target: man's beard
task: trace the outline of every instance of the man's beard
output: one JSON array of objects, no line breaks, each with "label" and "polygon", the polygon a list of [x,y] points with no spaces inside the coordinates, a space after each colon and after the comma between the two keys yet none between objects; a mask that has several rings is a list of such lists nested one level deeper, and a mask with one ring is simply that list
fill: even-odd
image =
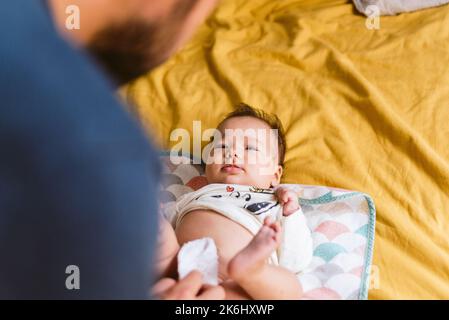
[{"label": "man's beard", "polygon": [[88,51],[94,56],[99,64],[104,68],[106,73],[113,78],[118,85],[123,85],[146,73],[164,62],[173,52],[175,46],[184,21],[196,2],[196,0],[181,0],[171,14],[162,21],[150,22],[144,20],[140,18],[131,18],[126,22],[109,26],[102,31],[97,33],[87,47]]}]

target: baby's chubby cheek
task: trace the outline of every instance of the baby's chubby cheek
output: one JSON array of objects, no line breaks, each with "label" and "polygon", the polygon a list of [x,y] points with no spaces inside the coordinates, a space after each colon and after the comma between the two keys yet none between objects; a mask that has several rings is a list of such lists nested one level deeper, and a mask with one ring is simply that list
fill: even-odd
[{"label": "baby's chubby cheek", "polygon": [[253,168],[253,170],[248,170],[247,174],[248,176],[248,180],[252,181],[251,182],[250,184],[256,187],[261,188],[270,188],[272,180],[272,175],[262,174],[260,174],[260,168]]},{"label": "baby's chubby cheek", "polygon": [[205,172],[206,178],[209,184],[210,183],[215,183],[219,182],[220,175],[221,165],[213,164],[209,164],[211,165],[206,165]]}]

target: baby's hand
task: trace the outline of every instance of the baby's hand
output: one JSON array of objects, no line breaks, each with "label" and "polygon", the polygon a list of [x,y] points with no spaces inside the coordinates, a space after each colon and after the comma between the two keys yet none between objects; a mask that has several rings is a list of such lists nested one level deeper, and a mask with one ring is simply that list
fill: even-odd
[{"label": "baby's hand", "polygon": [[298,196],[296,192],[290,189],[283,187],[279,187],[276,191],[276,195],[278,199],[278,200],[283,207],[283,214],[284,216],[288,216],[290,215],[299,209],[299,205]]}]

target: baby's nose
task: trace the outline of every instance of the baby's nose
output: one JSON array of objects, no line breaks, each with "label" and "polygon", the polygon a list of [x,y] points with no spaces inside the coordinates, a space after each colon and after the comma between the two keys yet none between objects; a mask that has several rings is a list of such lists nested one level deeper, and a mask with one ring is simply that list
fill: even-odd
[{"label": "baby's nose", "polygon": [[244,153],[243,148],[230,148],[226,150],[226,158],[229,159],[234,159],[238,161],[238,162],[242,162],[243,160]]}]

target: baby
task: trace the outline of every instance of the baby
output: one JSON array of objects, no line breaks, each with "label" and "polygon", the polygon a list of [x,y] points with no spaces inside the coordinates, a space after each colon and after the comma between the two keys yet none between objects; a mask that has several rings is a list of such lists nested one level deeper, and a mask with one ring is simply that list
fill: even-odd
[{"label": "baby", "polygon": [[[217,128],[220,134],[214,137],[204,171],[209,185],[182,197],[176,202],[173,226],[166,220],[162,221],[159,247],[158,266],[161,277],[176,277],[177,253],[183,244],[190,241],[207,237],[213,239],[217,247],[219,262],[219,274],[220,284],[226,289],[226,299],[299,299],[302,295],[302,288],[295,273],[303,270],[312,258],[312,241],[305,219],[298,202],[298,195],[295,191],[279,186],[282,174],[286,144],[282,126],[278,118],[241,103],[237,109],[226,117]],[[298,240],[289,247],[287,241],[291,237]],[[288,230],[289,238],[282,234]],[[244,133],[241,135],[229,134],[236,132]],[[246,133],[256,131],[256,135]],[[288,228],[288,220],[292,221]]]}]

